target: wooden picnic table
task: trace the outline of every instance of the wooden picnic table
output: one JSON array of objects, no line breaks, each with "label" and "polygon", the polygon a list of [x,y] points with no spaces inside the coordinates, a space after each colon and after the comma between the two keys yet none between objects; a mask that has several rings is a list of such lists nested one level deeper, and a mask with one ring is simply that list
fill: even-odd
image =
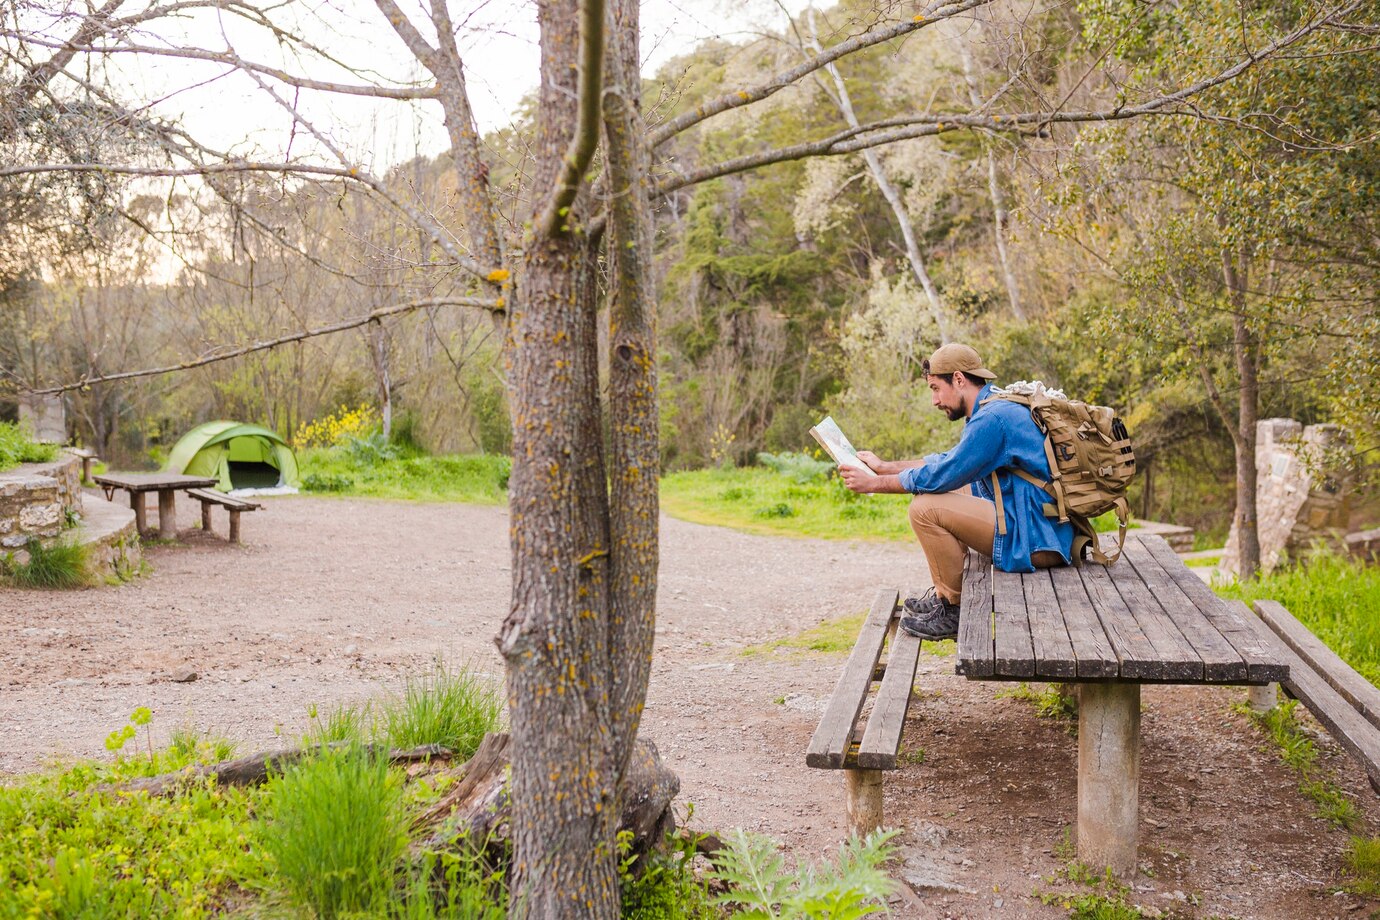
[{"label": "wooden picnic table", "polygon": [[1136,868],[1140,730],[1140,686],[1144,683],[1219,684],[1264,684],[1287,680],[1290,669],[1277,645],[1263,640],[1258,626],[1243,619],[1244,614],[1215,595],[1159,537],[1128,535],[1124,556],[1110,567],[1093,564],[1020,574],[995,571],[987,557],[970,553],[962,595],[956,671],[970,679],[1075,682],[1079,684],[1078,854],[1082,861],[1128,875]]},{"label": "wooden picnic table", "polygon": [[213,478],[166,473],[108,473],[93,477],[93,481],[102,488],[107,499],[112,501],[116,489],[129,492],[131,506],[135,512],[137,529],[142,535],[146,528],[146,492],[157,492],[159,513],[158,538],[169,540],[177,538],[175,496],[177,491],[214,487],[219,481]]}]

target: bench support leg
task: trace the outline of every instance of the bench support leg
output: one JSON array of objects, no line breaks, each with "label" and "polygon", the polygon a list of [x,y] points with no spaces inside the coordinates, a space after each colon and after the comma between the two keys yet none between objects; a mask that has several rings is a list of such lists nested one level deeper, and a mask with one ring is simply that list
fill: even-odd
[{"label": "bench support leg", "polygon": [[240,543],[240,510],[231,509],[229,512],[229,543]]},{"label": "bench support leg", "polygon": [[211,533],[212,529],[211,510],[211,503],[205,501],[201,501],[201,527],[204,533]]},{"label": "bench support leg", "polygon": [[1253,712],[1266,712],[1274,708],[1278,701],[1278,683],[1270,683],[1262,686],[1249,686],[1248,691],[1248,705]]},{"label": "bench support leg", "polygon": [[1134,874],[1137,865],[1140,716],[1140,686],[1133,683],[1085,684],[1080,690],[1077,852],[1080,860],[1092,867],[1109,867],[1116,875],[1126,878]]},{"label": "bench support leg", "polygon": [[862,838],[882,825],[882,781],[883,771],[874,769],[844,769],[847,788],[846,805],[849,831]]}]

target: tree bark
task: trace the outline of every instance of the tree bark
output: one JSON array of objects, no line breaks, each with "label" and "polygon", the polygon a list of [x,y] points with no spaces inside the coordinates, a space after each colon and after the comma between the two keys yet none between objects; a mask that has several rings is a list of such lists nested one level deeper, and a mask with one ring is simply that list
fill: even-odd
[{"label": "tree bark", "polygon": [[[523,282],[510,312],[511,347],[509,353],[514,466],[509,485],[513,580],[512,607],[497,639],[506,662],[513,737],[512,780],[514,856],[511,915],[517,918],[618,917],[616,834],[620,745],[612,727],[611,661],[608,647],[610,542],[607,487],[601,437],[594,251],[582,229],[586,195],[575,199],[560,227],[547,228],[536,219],[545,209],[544,196],[536,196],[524,258]],[[556,189],[580,114],[577,84],[580,49],[579,6],[575,0],[538,0],[542,58],[533,189]]]},{"label": "tree bark", "polygon": [[1224,248],[1222,254],[1222,269],[1224,282],[1233,314],[1233,351],[1239,379],[1236,448],[1236,519],[1238,542],[1239,577],[1244,580],[1254,576],[1260,567],[1260,549],[1257,510],[1257,482],[1256,449],[1259,396],[1257,343],[1246,317],[1247,261],[1245,254],[1241,254],[1239,264],[1235,261],[1231,252]]}]

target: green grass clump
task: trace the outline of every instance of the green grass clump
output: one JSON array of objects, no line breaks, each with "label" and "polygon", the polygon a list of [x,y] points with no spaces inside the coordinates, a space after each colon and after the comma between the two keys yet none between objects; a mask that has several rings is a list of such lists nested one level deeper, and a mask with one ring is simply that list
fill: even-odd
[{"label": "green grass clump", "polygon": [[1048,683],[1042,691],[1036,691],[1023,681],[1013,688],[996,692],[996,698],[1011,698],[1032,704],[1038,716],[1064,722],[1069,733],[1076,737],[1078,725],[1078,698],[1071,692],[1066,692],[1067,685]]},{"label": "green grass clump", "polygon": [[461,455],[429,456],[408,452],[379,438],[358,438],[341,447],[305,449],[297,452],[303,487],[308,492],[421,501],[448,501],[498,505],[505,500],[511,462],[508,457],[493,455]]},{"label": "green grass clump", "polygon": [[726,526],[752,533],[861,540],[914,541],[907,515],[908,495],[858,495],[849,491],[836,476],[801,480],[792,467],[779,472],[762,466],[671,473],[661,479],[661,508],[673,516],[697,523]]},{"label": "green grass clump", "polygon": [[849,651],[856,643],[865,615],[858,615],[825,622],[796,635],[750,646],[744,649],[742,654],[749,657],[766,654],[776,651],[836,653]]},{"label": "green grass clump", "polygon": [[1237,582],[1217,589],[1222,596],[1251,603],[1259,599],[1272,599],[1282,604],[1319,638],[1372,683],[1380,684],[1380,618],[1374,614],[1380,607],[1380,567],[1365,565],[1336,554],[1320,553],[1300,563],[1247,582]]},{"label": "green grass clump", "polygon": [[1253,722],[1262,729],[1278,749],[1281,759],[1300,775],[1299,791],[1318,807],[1314,816],[1338,828],[1354,831],[1362,825],[1362,817],[1359,810],[1323,772],[1317,765],[1318,753],[1313,741],[1305,734],[1297,720],[1297,700],[1287,700],[1264,712],[1248,711]]},{"label": "green grass clump", "polygon": [[25,548],[29,558],[25,563],[18,563],[8,556],[0,568],[16,586],[37,589],[70,589],[86,586],[90,581],[86,547],[82,544],[66,540],[59,540],[47,547],[36,539],[30,539]]},{"label": "green grass clump", "polygon": [[1372,837],[1352,836],[1344,854],[1344,859],[1347,890],[1360,896],[1372,898],[1380,897],[1380,838]]},{"label": "green grass clump", "polygon": [[1083,863],[1073,860],[1054,877],[1046,880],[1049,884],[1071,883],[1087,889],[1068,892],[1036,892],[1036,897],[1046,904],[1060,907],[1068,912],[1069,920],[1140,920],[1144,915],[1140,909],[1129,901],[1131,890],[1116,880],[1109,869],[1099,874]]},{"label": "green grass clump", "polygon": [[339,749],[320,749],[318,754],[293,765],[270,783],[258,816],[258,838],[271,861],[279,886],[286,891],[292,901],[323,920],[353,913],[378,913],[385,908],[399,882],[398,872],[408,844],[406,816],[403,810],[400,774],[390,769],[387,759],[354,745]]},{"label": "green grass clump", "polygon": [[380,728],[389,745],[396,748],[411,748],[431,744],[439,744],[451,749],[458,759],[468,759],[477,749],[485,734],[500,730],[503,700],[498,686],[485,676],[466,667],[450,669],[438,662],[429,675],[408,680],[401,694],[384,698],[379,705]]},{"label": "green grass clump", "polygon": [[0,471],[12,468],[20,464],[30,462],[47,462],[56,458],[58,451],[57,445],[34,442],[28,432],[15,423],[0,422]]}]

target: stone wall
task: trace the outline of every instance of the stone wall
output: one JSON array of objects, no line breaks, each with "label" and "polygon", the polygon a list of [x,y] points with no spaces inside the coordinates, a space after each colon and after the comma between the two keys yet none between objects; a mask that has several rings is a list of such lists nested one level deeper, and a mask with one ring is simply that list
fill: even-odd
[{"label": "stone wall", "polygon": [[[1257,510],[1262,572],[1270,572],[1291,557],[1296,557],[1318,542],[1342,548],[1349,509],[1346,477],[1325,467],[1328,451],[1347,445],[1346,431],[1333,424],[1304,426],[1292,419],[1262,419],[1257,426],[1256,462],[1257,472]],[[1234,523],[1222,557],[1221,568],[1229,573],[1239,573],[1238,534]]]},{"label": "stone wall", "polygon": [[80,489],[80,459],[64,454],[57,460],[46,463],[23,464],[0,474],[0,549],[11,549],[24,546],[31,538],[50,538],[58,536],[70,518],[68,512],[79,515],[82,508],[82,495]]}]

